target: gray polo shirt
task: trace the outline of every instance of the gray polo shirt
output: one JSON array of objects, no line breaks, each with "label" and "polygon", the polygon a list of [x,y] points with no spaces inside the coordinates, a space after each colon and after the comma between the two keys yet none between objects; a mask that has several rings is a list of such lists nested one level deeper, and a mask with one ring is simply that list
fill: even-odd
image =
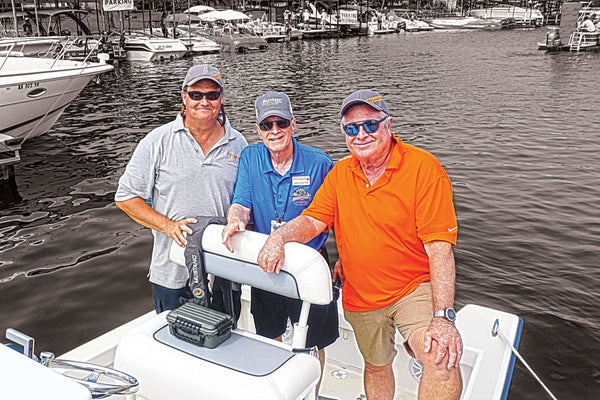
[{"label": "gray polo shirt", "polygon": [[[245,138],[226,121],[224,137],[205,155],[199,145],[184,126],[182,118],[179,114],[174,121],[155,129],[140,141],[120,179],[115,197],[115,201],[123,201],[138,197],[151,200],[153,209],[172,220],[200,216],[225,216],[231,203],[241,152],[247,145]],[[149,275],[150,282],[174,289],[185,287],[188,277],[187,269],[174,263],[169,260],[169,250],[172,240],[165,234],[152,230],[154,242]]]}]

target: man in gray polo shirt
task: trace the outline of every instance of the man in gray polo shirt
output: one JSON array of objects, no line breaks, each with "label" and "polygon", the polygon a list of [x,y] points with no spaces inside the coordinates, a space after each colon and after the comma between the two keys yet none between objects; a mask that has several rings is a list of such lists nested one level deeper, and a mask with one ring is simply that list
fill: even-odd
[{"label": "man in gray polo shirt", "polygon": [[230,125],[223,108],[223,81],[218,70],[210,65],[199,65],[189,69],[182,85],[182,110],[173,121],[155,129],[140,141],[120,181],[115,197],[116,205],[124,211],[134,220],[144,226],[152,229],[154,240],[149,276],[154,289],[154,302],[157,313],[179,307],[179,297],[192,298],[191,293],[187,287],[188,273],[186,268],[169,261],[169,247],[172,239],[183,248],[187,242],[183,232],[194,233],[188,225],[197,222],[194,216],[225,216],[231,203],[241,152],[247,145],[245,138]]}]

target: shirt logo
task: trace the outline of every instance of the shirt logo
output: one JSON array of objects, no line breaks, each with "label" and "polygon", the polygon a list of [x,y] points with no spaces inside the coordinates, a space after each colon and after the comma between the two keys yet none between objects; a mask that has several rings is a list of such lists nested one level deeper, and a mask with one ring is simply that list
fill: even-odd
[{"label": "shirt logo", "polygon": [[235,154],[230,153],[226,153],[226,156],[231,159],[238,161],[240,161],[240,157],[235,155]]},{"label": "shirt logo", "polygon": [[306,190],[302,188],[297,188],[292,194],[292,202],[297,205],[305,205],[309,203],[311,198],[311,195]]},{"label": "shirt logo", "polygon": [[458,228],[456,227],[452,228],[448,228],[448,232],[453,232]]}]

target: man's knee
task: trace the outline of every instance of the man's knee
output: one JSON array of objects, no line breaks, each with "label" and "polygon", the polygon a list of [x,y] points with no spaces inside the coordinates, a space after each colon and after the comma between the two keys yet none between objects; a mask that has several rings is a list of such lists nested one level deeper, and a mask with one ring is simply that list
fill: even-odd
[{"label": "man's knee", "polygon": [[374,365],[365,361],[365,372],[366,374],[375,375],[385,374],[392,370],[392,363],[387,364],[383,365]]},{"label": "man's knee", "polygon": [[450,369],[447,368],[449,356],[448,354],[445,355],[441,362],[436,364],[435,361],[438,350],[438,344],[435,340],[433,341],[429,352],[424,352],[424,335],[426,328],[415,330],[409,339],[409,347],[414,353],[415,357],[420,361],[423,366],[424,373],[428,373],[434,375],[442,382],[451,380],[456,373],[459,373],[459,368],[454,367]]}]

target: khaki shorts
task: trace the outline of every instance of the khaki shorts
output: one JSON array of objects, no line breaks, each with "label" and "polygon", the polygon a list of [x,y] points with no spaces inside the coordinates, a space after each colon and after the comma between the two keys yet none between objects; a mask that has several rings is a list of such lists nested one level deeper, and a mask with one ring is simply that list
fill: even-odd
[{"label": "khaki shorts", "polygon": [[365,361],[376,366],[388,365],[396,355],[395,342],[395,329],[397,328],[404,338],[404,344],[409,352],[407,341],[411,334],[416,330],[423,327],[428,327],[433,318],[433,306],[431,286],[430,282],[423,282],[413,292],[390,305],[379,309],[366,311],[352,311],[344,310],[344,315],[347,321],[352,325],[359,349]]}]

